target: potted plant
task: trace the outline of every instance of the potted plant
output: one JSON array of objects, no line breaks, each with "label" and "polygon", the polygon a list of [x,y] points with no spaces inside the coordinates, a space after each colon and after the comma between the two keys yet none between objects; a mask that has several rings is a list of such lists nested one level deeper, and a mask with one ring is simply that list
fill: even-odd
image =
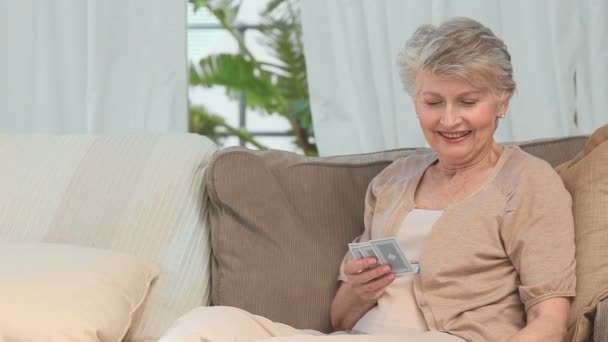
[{"label": "potted plant", "polygon": [[[261,109],[270,115],[280,115],[289,121],[296,143],[307,156],[318,156],[314,135],[310,106],[298,0],[271,0],[261,14],[262,21],[258,28],[263,36],[262,42],[279,63],[258,60],[247,47],[235,21],[241,2],[236,0],[192,0],[195,11],[203,7],[215,16],[222,27],[232,35],[239,45],[239,52],[233,54],[223,53],[211,55],[203,58],[195,65],[190,66],[190,84],[194,87],[204,87],[221,86],[233,97],[244,95],[248,107]],[[247,133],[227,124],[224,119],[207,111],[201,107],[191,107],[191,130],[216,139],[227,133],[235,135],[244,140],[250,142],[259,148],[266,148]],[[217,130],[221,127],[228,132],[222,133]]]}]

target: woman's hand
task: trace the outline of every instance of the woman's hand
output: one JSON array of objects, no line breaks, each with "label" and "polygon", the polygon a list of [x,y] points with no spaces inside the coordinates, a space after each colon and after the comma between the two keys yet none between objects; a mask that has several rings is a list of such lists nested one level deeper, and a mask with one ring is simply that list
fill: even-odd
[{"label": "woman's hand", "polygon": [[356,301],[362,304],[370,304],[375,305],[384,292],[387,286],[393,282],[395,277],[391,270],[389,265],[380,265],[374,268],[368,269],[377,263],[376,259],[372,257],[362,259],[352,260],[344,265],[344,272],[347,278],[346,284],[350,289]]},{"label": "woman's hand", "polygon": [[338,290],[331,307],[331,318],[332,324],[336,330],[350,330],[363,315],[373,307],[384,293],[386,289],[395,279],[395,275],[392,273],[389,265],[383,265],[370,269],[369,268],[377,263],[376,259],[372,257],[362,259],[349,261],[344,266],[344,273],[347,279]]}]

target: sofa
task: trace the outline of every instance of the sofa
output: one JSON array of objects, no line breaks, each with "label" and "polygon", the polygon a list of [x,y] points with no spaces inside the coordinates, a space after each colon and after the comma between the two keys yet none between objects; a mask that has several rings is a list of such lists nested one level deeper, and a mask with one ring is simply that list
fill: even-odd
[{"label": "sofa", "polygon": [[[194,134],[159,134],[124,136],[59,135],[0,135],[0,157],[4,162],[0,174],[0,300],[0,341],[149,341],[158,339],[178,317],[199,305],[220,305],[235,306],[292,326],[330,332],[329,306],[337,288],[338,268],[350,242],[363,231],[363,200],[368,182],[393,160],[415,153],[426,153],[425,148],[408,148],[366,154],[313,158],[278,150],[256,151],[240,147],[217,149],[210,140]],[[572,305],[568,341],[608,341],[608,275],[608,125],[590,135],[517,143],[523,150],[540,157],[556,168],[573,197],[577,250],[577,296]]]}]

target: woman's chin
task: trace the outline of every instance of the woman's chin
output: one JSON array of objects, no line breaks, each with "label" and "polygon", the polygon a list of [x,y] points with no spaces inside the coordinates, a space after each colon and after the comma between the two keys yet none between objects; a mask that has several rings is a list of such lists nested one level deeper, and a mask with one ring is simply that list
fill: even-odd
[{"label": "woman's chin", "polygon": [[467,139],[458,143],[448,143],[440,142],[435,150],[438,156],[438,158],[444,162],[448,162],[451,164],[459,164],[466,161],[470,156],[472,152],[467,143],[466,145]]}]

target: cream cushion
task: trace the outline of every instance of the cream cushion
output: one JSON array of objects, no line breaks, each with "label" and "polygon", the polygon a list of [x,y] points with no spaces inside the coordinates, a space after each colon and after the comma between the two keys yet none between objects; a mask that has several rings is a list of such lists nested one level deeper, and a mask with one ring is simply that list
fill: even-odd
[{"label": "cream cushion", "polygon": [[586,341],[591,337],[593,321],[597,306],[600,301],[608,297],[608,255],[607,251],[608,241],[608,124],[598,129],[589,139],[582,150],[574,159],[559,166],[558,171],[566,187],[572,196],[576,241],[577,281],[576,296],[573,300],[569,321],[568,341]]},{"label": "cream cushion", "polygon": [[156,340],[177,318],[195,307],[207,304],[209,296],[209,263],[210,251],[207,226],[204,217],[204,191],[202,180],[209,158],[217,148],[209,139],[193,134],[153,134],[149,135],[119,136],[66,135],[62,136],[30,135],[0,135],[0,190],[0,242],[59,242],[114,250],[141,257],[160,266],[160,272],[141,311],[135,319],[126,341]]},{"label": "cream cushion", "polygon": [[152,280],[158,275],[158,268],[152,264],[135,257],[124,254],[92,248],[60,244],[35,243],[31,244],[11,244],[1,243],[0,248],[0,329],[0,341],[120,341],[125,335],[131,323],[133,314],[144,300]]}]

